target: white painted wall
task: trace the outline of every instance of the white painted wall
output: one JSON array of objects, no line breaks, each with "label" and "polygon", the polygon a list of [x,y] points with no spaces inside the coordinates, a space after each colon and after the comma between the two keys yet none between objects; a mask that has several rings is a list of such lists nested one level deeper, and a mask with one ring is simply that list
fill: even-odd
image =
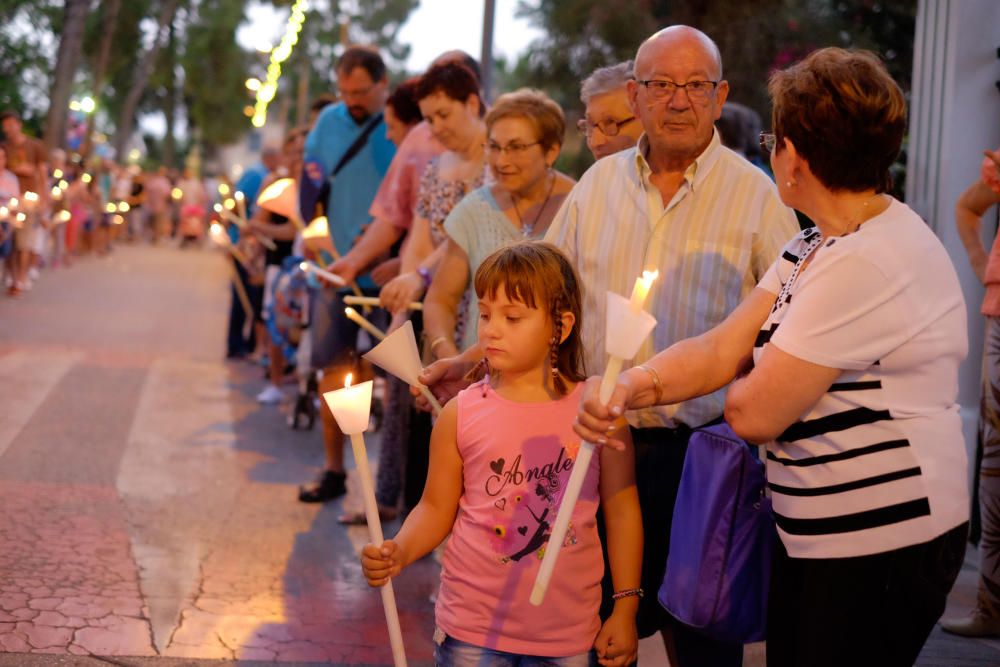
[{"label": "white painted wall", "polygon": [[[958,271],[968,308],[970,353],[960,372],[960,401],[969,455],[974,451],[980,389],[983,330],[983,318],[978,314],[984,290],[968,266],[967,257],[955,227],[954,208],[957,198],[978,176],[983,149],[1000,147],[1000,93],[995,82],[1000,79],[1000,3],[996,0],[919,0],[917,18],[907,171],[906,202],[927,221],[945,245]],[[984,239],[989,249],[995,233],[995,213],[990,211],[985,218]]]}]

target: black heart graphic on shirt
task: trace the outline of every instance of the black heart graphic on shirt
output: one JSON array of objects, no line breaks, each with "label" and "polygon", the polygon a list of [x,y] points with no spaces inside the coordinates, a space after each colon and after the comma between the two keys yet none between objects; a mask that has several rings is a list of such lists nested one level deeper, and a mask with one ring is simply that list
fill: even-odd
[{"label": "black heart graphic on shirt", "polygon": [[527,531],[527,526],[521,526],[517,528],[517,530],[522,536],[526,535]]},{"label": "black heart graphic on shirt", "polygon": [[498,475],[502,473],[505,462],[505,458],[499,458],[489,464],[494,473],[498,474]]}]

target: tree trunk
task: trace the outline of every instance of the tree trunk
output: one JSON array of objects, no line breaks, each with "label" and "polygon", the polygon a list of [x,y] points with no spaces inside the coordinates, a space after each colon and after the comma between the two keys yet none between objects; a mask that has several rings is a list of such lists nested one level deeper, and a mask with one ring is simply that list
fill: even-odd
[{"label": "tree trunk", "polygon": [[73,80],[81,57],[86,16],[90,5],[90,0],[66,0],[64,7],[64,19],[62,32],[58,49],[57,60],[49,96],[50,104],[46,120],[44,135],[46,147],[50,149],[64,146],[68,104],[70,99]]},{"label": "tree trunk", "polygon": [[165,123],[166,127],[163,148],[163,164],[170,168],[176,167],[176,141],[175,137],[176,103],[177,90],[176,81],[176,32],[174,23],[172,19],[169,26],[166,59],[167,57],[167,67],[166,98],[164,106]]},{"label": "tree trunk", "polygon": [[162,0],[157,25],[157,32],[149,49],[143,55],[135,70],[132,83],[126,95],[117,127],[114,140],[116,159],[120,161],[124,158],[125,147],[131,134],[138,106],[153,69],[155,61],[177,8],[179,0]]},{"label": "tree trunk", "polygon": [[[98,103],[102,98],[102,91],[104,84],[104,78],[110,56],[110,51],[117,21],[121,0],[105,0],[102,4],[103,17],[101,34],[103,38],[94,71],[92,91],[93,97]],[[86,160],[92,149],[92,140],[96,115],[96,111],[88,115],[85,134],[80,153]]]}]

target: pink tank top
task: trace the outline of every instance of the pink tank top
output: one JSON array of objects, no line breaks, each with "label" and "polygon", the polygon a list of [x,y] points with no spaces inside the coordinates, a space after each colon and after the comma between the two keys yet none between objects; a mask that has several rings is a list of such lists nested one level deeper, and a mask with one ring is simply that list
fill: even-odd
[{"label": "pink tank top", "polygon": [[556,401],[540,403],[516,403],[501,397],[483,381],[458,394],[457,445],[463,464],[463,491],[455,524],[445,550],[436,613],[437,626],[448,635],[471,644],[517,654],[552,657],[577,655],[590,650],[600,628],[599,615],[603,562],[595,516],[599,501],[600,451],[594,454],[543,605],[535,607],[528,600],[581,441],[572,429],[583,385],[579,383],[572,393]]}]

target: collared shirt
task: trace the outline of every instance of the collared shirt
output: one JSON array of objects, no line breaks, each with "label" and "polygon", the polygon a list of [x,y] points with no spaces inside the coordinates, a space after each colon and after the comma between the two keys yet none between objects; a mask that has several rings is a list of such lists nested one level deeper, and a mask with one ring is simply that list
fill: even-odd
[{"label": "collared shirt", "polygon": [[386,220],[398,228],[408,230],[412,223],[419,185],[425,169],[431,158],[443,152],[444,148],[433,136],[430,126],[426,121],[422,121],[410,130],[399,146],[372,204],[368,212],[372,217]]},{"label": "collared shirt", "polygon": [[[331,236],[335,246],[341,254],[347,253],[371,219],[368,212],[377,191],[395,153],[395,146],[386,138],[384,120],[381,120],[368,137],[363,147],[340,171],[331,184],[327,208],[327,214]],[[350,115],[343,102],[324,107],[305,141],[305,163],[316,163],[320,174],[326,178],[363,130],[365,123],[358,124]],[[357,282],[362,288],[375,286],[370,276],[366,274],[359,277]]]},{"label": "collared shirt", "polygon": [[[776,188],[763,172],[723,145],[716,131],[710,143],[687,170],[681,186],[665,206],[656,187],[650,181],[651,170],[645,157],[650,147],[644,134],[637,146],[601,159],[586,172],[568,196],[544,238],[566,252],[580,276],[583,293],[583,324],[581,330],[586,371],[590,375],[603,373],[605,366],[606,291],[629,297],[635,280],[645,270],[659,270],[645,307],[658,321],[652,335],[646,339],[632,363],[641,364],[676,342],[702,334],[720,323],[748,295],[798,229],[794,213],[780,202]],[[711,394],[678,404],[629,412],[628,419],[636,427],[689,425],[698,426],[723,414],[724,389]]]}]

